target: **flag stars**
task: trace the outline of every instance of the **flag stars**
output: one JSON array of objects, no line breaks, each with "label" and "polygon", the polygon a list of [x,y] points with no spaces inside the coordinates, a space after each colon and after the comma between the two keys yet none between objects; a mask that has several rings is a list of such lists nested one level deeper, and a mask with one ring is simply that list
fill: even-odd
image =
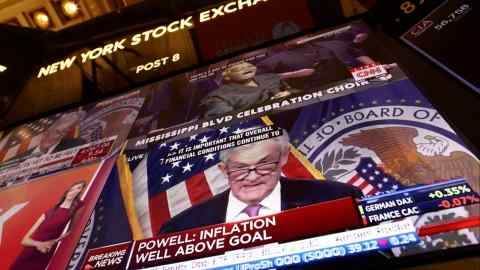
[{"label": "flag stars", "polygon": [[378,185],[377,183],[377,186],[380,190],[383,186],[383,184],[379,183]]},{"label": "flag stars", "polygon": [[183,171],[183,173],[190,172],[191,172],[193,165],[188,162],[187,163],[186,165],[182,167],[183,169],[182,173]]},{"label": "flag stars", "polygon": [[372,100],[372,105],[377,105],[378,103],[378,101],[374,100],[373,102]]},{"label": "flag stars", "polygon": [[207,154],[205,157],[204,155],[205,161],[206,162],[210,160],[214,160],[215,154],[216,153],[209,153],[211,154]]},{"label": "flag stars", "polygon": [[178,149],[180,145],[179,143],[175,142],[174,144],[170,146],[170,150],[178,150]]},{"label": "flag stars", "polygon": [[204,136],[200,139],[200,143],[207,143],[210,138],[211,137]]},{"label": "flag stars", "polygon": [[388,102],[388,104],[392,102],[392,100],[391,99],[387,99],[386,102],[387,104]]},{"label": "flag stars", "polygon": [[369,179],[371,181],[373,181],[375,178],[372,176],[370,176]]},{"label": "flag stars", "polygon": [[167,144],[165,142],[159,145],[159,149],[167,146]]},{"label": "flag stars", "polygon": [[396,185],[396,184],[392,186],[392,189],[397,190],[399,188],[398,185]]},{"label": "flag stars", "polygon": [[368,168],[372,168],[373,166],[373,164],[369,163],[367,165]]},{"label": "flag stars", "polygon": [[401,103],[405,103],[407,101],[405,99],[401,99],[400,101]]},{"label": "flag stars", "polygon": [[358,105],[359,107],[363,107],[364,105],[363,101],[362,103],[361,101]]},{"label": "flag stars", "polygon": [[193,141],[196,140],[198,134],[197,134],[190,136],[189,141]]},{"label": "flag stars", "polygon": [[417,104],[421,104],[423,102],[420,100],[415,100],[416,105]]},{"label": "flag stars", "polygon": [[385,177],[381,180],[386,183],[388,182],[388,178],[386,177]]},{"label": "flag stars", "polygon": [[180,165],[181,161],[176,161],[172,163],[172,168],[179,167],[180,167]]},{"label": "flag stars", "polygon": [[243,131],[239,128],[238,128],[236,129],[235,129],[234,133],[237,134],[241,133]]},{"label": "flag stars", "polygon": [[379,175],[381,173],[377,170],[375,170],[374,173],[375,175]]},{"label": "flag stars", "polygon": [[165,176],[161,177],[162,181],[161,184],[168,183],[170,183],[170,181],[173,176],[167,173]]},{"label": "flag stars", "polygon": [[222,127],[220,130],[219,128],[220,134],[227,133],[228,133],[229,128],[227,127]]},{"label": "flag stars", "polygon": [[361,171],[362,173],[366,173],[368,171],[366,169],[362,169]]}]

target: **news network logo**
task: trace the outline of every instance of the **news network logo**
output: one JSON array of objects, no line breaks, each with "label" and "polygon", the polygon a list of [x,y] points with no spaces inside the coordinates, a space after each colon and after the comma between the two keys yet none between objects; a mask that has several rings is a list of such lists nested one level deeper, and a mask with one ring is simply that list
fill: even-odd
[{"label": "news network logo", "polygon": [[413,37],[417,37],[421,35],[422,34],[434,24],[433,21],[429,20],[423,20],[414,26],[410,33]]},{"label": "news network logo", "polygon": [[352,68],[350,71],[355,81],[360,81],[372,78],[374,78],[382,76],[387,75],[387,71],[383,65],[379,64],[368,64],[363,66],[355,68]]}]

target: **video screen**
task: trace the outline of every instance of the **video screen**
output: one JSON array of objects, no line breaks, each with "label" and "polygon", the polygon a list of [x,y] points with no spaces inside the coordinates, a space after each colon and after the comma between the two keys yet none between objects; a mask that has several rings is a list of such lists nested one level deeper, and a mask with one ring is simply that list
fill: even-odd
[{"label": "video screen", "polygon": [[452,248],[478,245],[480,238],[479,202],[480,172],[479,160],[388,54],[379,50],[381,46],[365,24],[357,22],[296,39],[268,48],[256,51],[151,85],[139,90],[145,102],[133,127],[123,152],[118,158],[69,264],[69,269],[286,269],[354,256],[381,257],[387,262],[402,257]]},{"label": "video screen", "polygon": [[0,263],[0,269],[66,269],[72,255],[80,239],[86,225],[112,168],[114,160],[99,162],[38,178],[34,181],[0,190],[0,252],[2,256]]},{"label": "video screen", "polygon": [[480,93],[480,80],[474,67],[471,60],[472,52],[476,52],[476,45],[470,41],[476,33],[476,16],[478,16],[478,4],[470,0],[446,0],[427,16],[402,35],[401,39],[409,45],[474,90]]},{"label": "video screen", "polygon": [[[188,130],[198,122],[201,128],[210,127],[212,122],[216,125],[226,121],[255,117],[283,109],[276,103],[306,94],[313,94],[336,87],[345,88],[363,87],[364,83],[358,79],[372,77],[383,74],[377,82],[390,76],[387,71],[395,72],[396,65],[388,54],[377,48],[373,38],[369,38],[369,30],[364,24],[351,24],[332,31],[309,35],[267,48],[245,54],[144,87],[141,92],[146,101],[129,135],[129,139],[159,133],[165,134],[158,139],[167,139],[180,134],[168,132],[181,126]],[[258,107],[248,113],[242,110]],[[170,113],[174,110],[179,113]]]},{"label": "video screen", "polygon": [[[286,0],[278,0],[276,1],[264,1],[252,9],[243,9],[242,12],[232,13],[229,16],[217,17],[213,20],[198,24],[195,30],[202,57],[206,60],[211,60],[238,51],[276,39],[286,37],[305,30],[312,29],[315,24],[310,9],[309,1],[303,0],[293,2]],[[225,12],[232,9],[232,3],[228,7],[224,7]],[[264,16],[264,14],[269,14],[269,16]]]},{"label": "video screen", "polygon": [[0,140],[0,189],[6,188],[27,182],[37,177],[58,171],[102,160],[119,151],[127,136],[131,126],[134,122],[143,104],[144,99],[135,91],[127,94],[53,115],[7,130]]}]

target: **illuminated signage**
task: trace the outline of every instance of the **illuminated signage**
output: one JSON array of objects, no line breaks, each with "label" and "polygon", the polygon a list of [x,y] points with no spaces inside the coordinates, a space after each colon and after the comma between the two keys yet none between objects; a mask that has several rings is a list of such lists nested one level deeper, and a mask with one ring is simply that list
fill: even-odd
[{"label": "illuminated signage", "polygon": [[[118,51],[120,51],[130,46],[134,46],[162,37],[166,34],[176,32],[181,30],[193,28],[194,26],[194,16],[189,16],[165,25],[161,25],[155,28],[149,29],[140,33],[135,33],[129,38],[124,38],[87,51],[82,52],[78,55],[74,55],[47,66],[41,67],[37,74],[37,78],[48,76],[60,71],[70,68],[75,61],[80,61],[82,64],[89,60],[94,60],[100,57],[112,54]],[[255,6],[263,2],[267,2],[269,0],[236,0],[199,13],[197,21],[201,23],[229,14],[234,13],[246,8]]]}]

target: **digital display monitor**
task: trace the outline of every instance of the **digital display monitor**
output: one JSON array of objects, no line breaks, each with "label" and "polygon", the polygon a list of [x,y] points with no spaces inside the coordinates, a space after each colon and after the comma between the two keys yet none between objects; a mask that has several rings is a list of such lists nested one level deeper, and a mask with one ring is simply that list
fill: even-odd
[{"label": "digital display monitor", "polygon": [[117,160],[69,265],[70,269],[264,269],[299,267],[357,255],[366,258],[383,258],[386,262],[407,256],[452,248],[478,245],[480,165],[478,159],[440,114],[395,63],[388,53],[378,49],[381,45],[365,24],[356,22],[326,31],[305,36],[271,47],[251,52],[150,85],[138,90],[145,101],[131,131],[123,152]]},{"label": "digital display monitor", "polygon": [[479,93],[480,81],[473,63],[472,62],[472,53],[476,51],[476,47],[472,39],[476,34],[475,26],[478,9],[476,1],[462,0],[447,0],[441,4],[429,14],[401,36],[402,40],[426,57],[474,90]]}]

